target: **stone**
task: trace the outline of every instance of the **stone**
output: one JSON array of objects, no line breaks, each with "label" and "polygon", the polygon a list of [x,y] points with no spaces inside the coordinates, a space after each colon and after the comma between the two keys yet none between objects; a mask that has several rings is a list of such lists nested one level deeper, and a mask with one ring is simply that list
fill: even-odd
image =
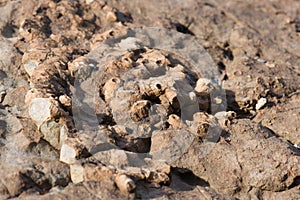
[{"label": "stone", "polygon": [[232,121],[236,116],[236,113],[233,111],[223,111],[216,113],[214,116],[217,120],[219,124],[222,128],[226,128],[226,127],[230,126],[230,125]]},{"label": "stone", "polygon": [[[19,59],[17,56],[17,51],[14,46],[14,42],[11,41],[2,37],[0,37],[0,47],[1,45],[0,54],[0,69],[13,75],[16,75],[17,73],[18,67],[14,67],[16,66],[11,62],[15,59]],[[0,20],[1,21],[2,21],[2,15]],[[0,21],[0,25],[1,23]],[[1,31],[1,27],[0,29]]]},{"label": "stone", "polygon": [[175,129],[178,129],[179,128],[181,124],[181,120],[180,117],[174,114],[171,114],[168,118],[167,122]]},{"label": "stone", "polygon": [[298,156],[299,150],[293,149],[290,144],[274,136],[270,130],[249,120],[244,119],[230,126],[231,140],[230,144],[235,147],[238,160],[242,168],[241,174],[243,178],[243,184],[249,188],[253,187],[274,192],[286,190],[294,182],[294,178],[298,176],[300,172],[299,165],[300,161]]},{"label": "stone", "polygon": [[84,181],[84,167],[79,163],[75,163],[77,164],[71,164],[70,167],[70,174],[72,182],[76,184],[76,183],[80,183],[80,182]]},{"label": "stone", "polygon": [[[5,187],[10,195],[11,196],[15,196],[19,195],[22,191],[22,190],[25,185],[25,183],[20,174],[18,171],[10,171],[10,173],[9,173],[4,176],[2,176],[1,181],[5,186]],[[10,170],[14,170],[16,169],[12,169]],[[2,168],[1,170],[3,170]]]},{"label": "stone", "polygon": [[266,127],[273,131],[276,135],[285,139],[289,141],[293,144],[300,146],[300,125],[299,120],[300,122],[300,115],[297,113],[300,113],[300,107],[297,105],[300,105],[300,94],[298,93],[290,99],[286,101],[284,106],[280,104],[271,107],[267,107],[263,109],[255,116],[254,121],[261,124]]},{"label": "stone", "polygon": [[212,92],[211,91],[215,89],[215,88],[211,80],[205,78],[201,78],[197,80],[196,87],[194,89],[197,94],[204,95],[202,94],[208,95]]},{"label": "stone", "polygon": [[139,121],[143,119],[148,117],[149,115],[149,111],[151,104],[151,102],[147,100],[141,100],[134,102],[130,110],[131,115],[131,119],[135,121]]},{"label": "stone", "polygon": [[40,131],[43,135],[44,136],[43,138],[47,141],[55,148],[59,150],[61,147],[63,143],[67,138],[67,130],[65,126],[54,121],[45,121],[47,122],[43,122],[40,127]]},{"label": "stone", "polygon": [[39,64],[40,63],[36,60],[27,60],[23,65],[25,69],[25,71],[29,74],[27,75],[32,76],[33,72],[35,69]]},{"label": "stone", "polygon": [[6,187],[1,181],[0,184],[0,199],[8,199],[10,196],[9,192]]},{"label": "stone", "polygon": [[106,166],[99,162],[97,160],[95,164],[92,160],[92,162],[87,162],[83,163],[84,167],[84,180],[87,181],[95,181],[99,182],[104,181],[113,180],[114,176],[114,175],[116,172],[115,168],[112,166]]},{"label": "stone", "polygon": [[128,166],[130,161],[129,160],[127,154],[124,150],[115,149],[111,149],[111,150],[102,151],[98,152],[92,156],[92,157],[101,162],[107,165],[111,165],[117,168],[121,168],[124,166]]},{"label": "stone", "polygon": [[258,110],[259,110],[263,107],[264,107],[267,102],[267,99],[265,98],[260,98],[255,106],[255,109]]},{"label": "stone", "polygon": [[23,126],[20,119],[8,111],[6,110],[1,110],[0,108],[0,119],[2,122],[0,125],[1,129],[3,129],[3,133],[7,135],[9,134],[11,135],[21,132],[23,128]]},{"label": "stone", "polygon": [[106,101],[110,101],[111,97],[112,99],[115,92],[115,90],[117,86],[120,82],[120,79],[115,77],[113,78],[112,78],[106,82],[102,90],[103,90],[103,95],[104,93],[105,99]]},{"label": "stone", "polygon": [[111,141],[109,137],[108,137],[111,132],[103,127],[101,127],[97,132],[87,131],[85,131],[79,132],[78,137],[80,141],[80,142],[87,150],[89,152],[92,154],[94,154],[100,151],[115,148],[115,146]]},{"label": "stone", "polygon": [[63,163],[71,164],[73,163],[82,156],[84,156],[86,152],[85,148],[77,139],[73,138],[69,138],[65,140],[61,147],[60,152],[60,161],[65,162]]},{"label": "stone", "polygon": [[117,21],[117,17],[115,13],[111,11],[107,13],[106,18],[108,21],[113,22]]},{"label": "stone", "polygon": [[196,138],[194,134],[184,128],[179,128],[181,129],[175,130],[175,131],[171,129],[158,131],[154,131],[154,132],[151,138],[151,143],[150,156],[151,154],[153,160],[160,160],[164,161],[168,163],[171,163],[175,161],[181,157],[182,155],[186,153],[192,143]]},{"label": "stone", "polygon": [[[169,104],[173,106],[171,107],[175,109],[175,113],[177,110],[178,109],[180,109],[180,105],[177,98],[177,93],[175,89],[173,88],[167,88],[165,91],[165,95],[164,95],[167,99]],[[164,103],[163,101],[162,99],[162,103]],[[160,98],[161,100],[161,97]]]},{"label": "stone", "polygon": [[[4,105],[8,105],[12,107],[15,106],[20,110],[25,110],[26,107],[25,102],[24,100],[28,89],[28,86],[19,86],[21,87],[11,88],[6,91],[6,93],[5,97],[2,103]],[[0,93],[0,101],[1,99],[1,91]]]},{"label": "stone", "polygon": [[39,126],[45,121],[49,119],[51,119],[58,115],[59,111],[59,107],[57,103],[57,102],[52,99],[48,98],[35,98],[31,100],[31,102],[29,106],[29,115],[36,123]]},{"label": "stone", "polygon": [[124,49],[125,50],[131,50],[138,49],[140,46],[139,42],[140,43],[141,43],[137,38],[131,37],[127,37],[129,38],[124,39],[123,38],[119,44],[120,48]]},{"label": "stone", "polygon": [[71,106],[72,101],[70,97],[64,94],[64,95],[59,96],[59,102],[63,105],[69,107]]},{"label": "stone", "polygon": [[124,174],[120,174],[120,175],[118,174],[115,179],[115,182],[119,189],[124,192],[132,192],[136,187],[136,186],[133,180]]},{"label": "stone", "polygon": [[[208,131],[212,131],[212,127],[218,126],[218,122],[216,120],[213,116],[208,114],[205,112],[198,112],[193,115],[193,121],[190,121],[189,124],[189,130],[196,136],[202,139],[203,140],[208,138]],[[218,140],[218,137],[215,139]],[[221,134],[220,132],[219,135]]]},{"label": "stone", "polygon": [[92,181],[98,181],[96,182],[107,180],[113,180],[115,175],[116,175],[116,171],[114,167],[110,166],[111,167],[108,167],[104,165],[100,162],[93,159],[94,158],[90,158],[86,160],[79,160],[74,163],[70,165],[70,170],[71,178],[72,182],[76,184],[81,182]]}]

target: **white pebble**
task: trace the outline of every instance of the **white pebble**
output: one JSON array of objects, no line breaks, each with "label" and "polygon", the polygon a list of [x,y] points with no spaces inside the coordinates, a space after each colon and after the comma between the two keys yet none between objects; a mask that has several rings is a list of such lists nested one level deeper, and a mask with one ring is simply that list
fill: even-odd
[{"label": "white pebble", "polygon": [[260,98],[257,103],[255,107],[257,111],[258,110],[260,109],[267,103],[267,99],[265,98]]}]

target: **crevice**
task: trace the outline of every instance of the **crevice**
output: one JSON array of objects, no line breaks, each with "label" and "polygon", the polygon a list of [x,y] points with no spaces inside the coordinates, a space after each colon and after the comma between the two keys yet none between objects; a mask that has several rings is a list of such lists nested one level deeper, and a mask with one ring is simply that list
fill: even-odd
[{"label": "crevice", "polygon": [[290,189],[294,188],[300,185],[300,176],[296,176],[295,178],[294,176],[293,183],[287,188]]},{"label": "crevice", "polygon": [[172,168],[172,175],[175,176],[179,177],[180,180],[185,183],[191,186],[197,186],[208,187],[211,185],[208,182],[195,175],[191,170],[184,168],[180,168],[174,167],[176,168]]}]

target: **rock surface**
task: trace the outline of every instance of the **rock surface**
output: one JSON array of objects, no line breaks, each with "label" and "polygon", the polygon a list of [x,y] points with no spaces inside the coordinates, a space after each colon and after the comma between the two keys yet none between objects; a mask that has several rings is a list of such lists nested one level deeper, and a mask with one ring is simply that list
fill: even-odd
[{"label": "rock surface", "polygon": [[259,1],[243,2],[210,0],[206,1],[196,0],[178,1],[174,0],[143,2],[138,0],[122,1],[79,0],[75,1],[33,0],[13,1],[1,0],[0,6],[0,199],[213,199],[300,199],[300,123],[299,96],[300,86],[300,74],[299,1]]}]

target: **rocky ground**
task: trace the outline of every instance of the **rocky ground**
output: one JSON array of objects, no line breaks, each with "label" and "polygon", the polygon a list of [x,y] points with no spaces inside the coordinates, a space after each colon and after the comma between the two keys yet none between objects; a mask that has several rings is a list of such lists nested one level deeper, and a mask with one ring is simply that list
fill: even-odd
[{"label": "rocky ground", "polygon": [[111,0],[106,2],[95,0],[18,0],[14,1],[0,0],[0,189],[0,199],[205,199],[300,199],[300,35],[300,2],[296,0],[250,1],[190,0],[142,1],[138,0],[124,1]]}]

